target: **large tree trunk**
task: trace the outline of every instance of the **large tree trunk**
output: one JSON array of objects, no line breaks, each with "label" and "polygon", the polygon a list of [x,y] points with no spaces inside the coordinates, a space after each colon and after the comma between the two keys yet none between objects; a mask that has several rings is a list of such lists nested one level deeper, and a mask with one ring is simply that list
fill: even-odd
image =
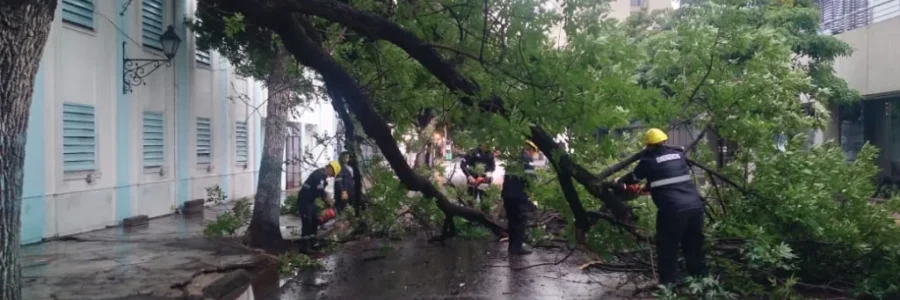
[{"label": "large tree trunk", "polygon": [[[27,126],[34,88],[34,83],[57,4],[57,0],[4,0],[0,5],[0,299],[9,300],[21,300],[21,268],[19,258],[23,173]],[[30,155],[41,155],[41,153],[33,153]]]},{"label": "large tree trunk", "polygon": [[349,109],[359,120],[366,135],[373,139],[401,182],[411,191],[419,191],[427,198],[435,200],[439,208],[449,218],[456,216],[481,224],[499,235],[505,233],[505,228],[480,211],[464,207],[454,204],[428,180],[414,173],[397,144],[386,121],[376,112],[371,102],[359,85],[319,44],[312,40],[308,32],[312,32],[312,25],[305,20],[289,12],[280,11],[274,12],[251,1],[234,1],[222,1],[233,10],[242,12],[250,21],[269,27],[279,34],[285,46],[299,62],[317,71],[323,78],[329,90],[341,91],[341,97],[336,98],[346,100]]},{"label": "large tree trunk", "polygon": [[[338,87],[353,90],[346,96],[351,108],[363,124],[366,133],[374,138],[402,182],[412,189],[420,188],[426,196],[435,195],[432,185],[423,186],[418,181],[423,180],[405,170],[410,168],[398,150],[395,158],[391,144],[396,145],[387,126],[380,126],[383,120],[370,108],[371,104],[352,105],[354,101],[368,102],[367,98],[352,79],[347,77],[339,66],[334,66],[331,58],[325,55],[313,58],[303,52],[318,46],[298,45],[307,42],[309,30],[303,28],[301,17],[291,15],[292,12],[316,16],[345,25],[370,38],[388,41],[402,49],[429,71],[449,89],[464,94],[459,100],[468,105],[473,105],[484,111],[508,117],[509,113],[504,106],[503,100],[495,95],[484,98],[478,85],[460,73],[452,64],[447,62],[430,46],[413,33],[390,21],[375,14],[357,11],[345,4],[331,0],[307,0],[302,3],[282,0],[254,1],[232,1],[225,1],[237,11],[253,16],[256,22],[275,30],[287,44],[293,42],[287,47],[298,60],[302,59],[325,77],[327,83],[330,77]],[[560,151],[550,134],[538,125],[532,125],[530,137],[545,155],[559,157],[559,164],[554,165],[555,171],[569,174],[591,194],[603,201],[604,205],[619,219],[629,216],[629,209],[621,200],[609,197],[602,183],[606,176],[595,176],[585,168],[575,163],[565,151]],[[577,225],[584,232],[590,224],[585,210],[577,197],[566,197],[575,216]],[[601,173],[607,176],[636,160],[636,155],[627,161]],[[454,210],[441,200],[444,196],[437,192],[439,208]],[[484,220],[479,216],[467,214],[473,220]],[[372,123],[366,124],[365,118],[371,118]],[[282,18],[277,23],[271,19]],[[494,228],[489,221],[486,226]]]},{"label": "large tree trunk", "polygon": [[287,71],[287,65],[290,55],[286,50],[279,46],[275,53],[276,60],[271,63],[272,68],[266,83],[268,91],[268,100],[263,150],[252,219],[247,232],[247,242],[253,247],[267,248],[277,246],[283,239],[280,228],[281,187],[287,118],[287,113],[291,106],[291,84]]},{"label": "large tree trunk", "polygon": [[346,107],[345,102],[339,92],[332,90],[328,90],[329,95],[332,100],[332,106],[344,124],[345,149],[349,152],[350,160],[350,165],[353,169],[353,189],[351,195],[350,203],[354,210],[357,216],[361,216],[362,211],[365,209],[365,202],[363,196],[363,175],[359,160],[362,154],[361,148],[355,130],[355,124]]},{"label": "large tree trunk", "polygon": [[[435,48],[428,45],[412,32],[387,19],[372,13],[358,11],[347,5],[333,0],[308,0],[303,3],[279,0],[262,1],[268,9],[262,13],[273,14],[280,12],[296,12],[320,17],[349,27],[370,38],[388,41],[402,49],[431,73],[449,89],[464,94],[459,100],[468,105],[474,105],[483,111],[498,114],[505,117],[509,115],[501,98],[495,95],[483,98],[481,89],[475,82],[461,74],[452,63],[445,61],[438,53]],[[602,200],[605,206],[619,218],[625,218],[629,213],[627,206],[622,202],[607,196],[602,184],[605,176],[595,176],[586,169],[575,163],[565,151],[560,151],[550,134],[538,125],[532,125],[530,137],[545,155],[559,157],[561,163],[553,165],[556,171],[571,174],[572,178],[585,187],[589,193]],[[587,215],[578,199],[567,198],[575,216],[577,225],[588,226]],[[289,28],[279,33],[283,38],[292,34]],[[251,10],[249,7],[241,10]],[[611,171],[603,174],[615,173]]]},{"label": "large tree trunk", "polygon": [[421,168],[429,169],[433,169],[429,152],[433,151],[433,135],[436,121],[433,109],[423,109],[417,118],[416,131],[417,129],[417,139],[423,143],[422,146],[417,153],[414,161],[413,168],[417,170]]}]

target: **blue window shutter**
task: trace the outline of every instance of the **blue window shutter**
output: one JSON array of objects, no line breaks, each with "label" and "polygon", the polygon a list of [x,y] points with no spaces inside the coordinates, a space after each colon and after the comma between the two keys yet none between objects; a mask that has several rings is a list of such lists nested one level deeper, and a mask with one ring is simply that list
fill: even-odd
[{"label": "blue window shutter", "polygon": [[210,54],[209,51],[196,50],[195,57],[197,63],[208,66],[211,64]]},{"label": "blue window shutter", "polygon": [[68,103],[63,103],[63,166],[64,172],[81,171],[91,171],[96,169],[96,142],[95,119],[95,107],[87,105]]},{"label": "blue window shutter", "polygon": [[207,50],[202,50],[196,47],[195,52],[195,59],[197,63],[208,66],[211,64],[210,52]]},{"label": "blue window shutter", "polygon": [[247,122],[236,122],[236,152],[237,162],[247,162],[249,157],[248,148],[248,137]]},{"label": "blue window shutter", "polygon": [[144,112],[143,117],[143,165],[145,168],[158,167],[162,167],[164,163],[165,157],[164,144],[165,140],[164,125],[164,116],[162,112]]},{"label": "blue window shutter", "polygon": [[197,118],[197,164],[207,164],[211,163],[211,123],[209,118]]},{"label": "blue window shutter", "polygon": [[162,0],[143,0],[142,15],[142,33],[143,45],[152,48],[161,50],[162,46],[160,41],[160,37],[164,31],[163,23],[164,7]]},{"label": "blue window shutter", "polygon": [[89,29],[94,29],[94,21],[93,17],[94,11],[94,5],[93,0],[62,0],[62,21],[75,25]]}]

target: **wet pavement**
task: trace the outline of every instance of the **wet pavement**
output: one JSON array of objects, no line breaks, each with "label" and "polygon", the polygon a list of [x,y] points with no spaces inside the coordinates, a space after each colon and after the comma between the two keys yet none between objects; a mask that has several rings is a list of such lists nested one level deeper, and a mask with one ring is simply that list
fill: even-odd
[{"label": "wet pavement", "polygon": [[179,298],[184,295],[183,290],[171,288],[174,284],[193,283],[186,288],[203,288],[197,283],[213,281],[224,274],[214,273],[197,276],[199,271],[237,265],[252,265],[261,260],[249,250],[230,241],[207,239],[202,238],[203,220],[213,220],[217,212],[208,208],[202,216],[173,215],[151,220],[148,224],[131,228],[115,227],[22,247],[21,260],[23,267],[23,299],[35,300],[52,299],[166,299]]},{"label": "wet pavement", "polygon": [[[149,224],[131,228],[115,227],[22,247],[21,260],[23,267],[23,299],[101,299],[134,300],[183,299],[187,295],[202,295],[207,287],[227,276],[249,276],[252,284],[233,287],[229,293],[216,299],[265,300],[330,299],[624,299],[634,287],[620,284],[625,280],[619,275],[584,272],[576,268],[589,260],[576,254],[559,264],[553,264],[566,255],[567,251],[538,249],[532,255],[508,258],[504,244],[491,240],[451,240],[444,246],[428,243],[419,237],[399,241],[365,240],[346,243],[338,252],[322,259],[326,268],[316,271],[306,271],[287,279],[280,277],[272,267],[259,267],[260,257],[231,240],[202,238],[203,222],[216,218],[220,207],[208,208],[203,215],[174,215],[151,220]],[[297,237],[299,220],[293,216],[282,216],[282,231],[286,239]],[[454,170],[459,162],[445,162],[446,174],[456,183],[465,182],[460,171]],[[502,179],[502,165],[494,175]]]},{"label": "wet pavement", "polygon": [[522,270],[517,269],[539,264],[557,262],[566,255],[567,251],[536,249],[534,254],[508,259],[504,244],[488,240],[456,240],[448,242],[447,246],[431,245],[420,239],[385,243],[374,241],[362,241],[349,244],[338,253],[325,260],[326,269],[315,272],[305,272],[290,280],[282,288],[279,300],[310,299],[540,299],[627,299],[619,295],[631,295],[628,291],[633,285],[619,286],[624,279],[616,275],[583,272],[576,267],[588,261],[576,254],[559,264],[533,267]]}]

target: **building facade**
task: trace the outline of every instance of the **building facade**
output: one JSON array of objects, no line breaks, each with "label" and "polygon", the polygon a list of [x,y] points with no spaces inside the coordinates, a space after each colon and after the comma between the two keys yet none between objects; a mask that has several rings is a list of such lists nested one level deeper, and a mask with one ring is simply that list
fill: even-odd
[{"label": "building facade", "polygon": [[[656,11],[675,8],[673,0],[614,0],[609,2],[609,9],[607,13],[607,18],[612,18],[620,21],[624,21],[632,15],[642,13],[652,13]],[[557,23],[552,26],[547,36],[551,44],[561,48],[566,46],[567,42],[566,34],[562,27],[563,23]],[[542,7],[543,9],[554,10],[561,13],[562,9],[561,1],[546,1]]]},{"label": "building facade", "polygon": [[[839,58],[835,64],[835,70],[838,76],[846,80],[849,86],[859,92],[864,98],[858,105],[832,107],[832,122],[826,133],[826,137],[839,142],[850,160],[854,158],[864,143],[871,143],[880,149],[878,163],[881,168],[881,181],[896,184],[900,183],[900,80],[900,40],[900,0],[872,0],[865,3],[866,7],[854,10],[845,9],[843,14],[837,14],[833,16],[823,16],[823,33],[828,34],[834,32],[837,38],[849,44],[853,49],[852,56]],[[829,24],[850,24],[846,27],[836,28]],[[866,21],[854,23],[854,19]]]},{"label": "building facade", "polygon": [[[78,233],[119,224],[126,218],[139,215],[154,217],[169,214],[186,201],[205,198],[205,188],[218,185],[233,199],[254,195],[262,147],[262,121],[266,91],[260,82],[235,75],[227,61],[215,53],[196,49],[193,36],[183,21],[194,14],[194,0],[60,0],[36,80],[27,134],[22,215],[22,243],[33,243],[45,238]],[[163,59],[159,36],[171,25],[182,41],[172,62],[148,73],[153,64],[145,68],[139,77],[127,76],[126,68],[139,72],[125,59]],[[305,119],[318,130],[332,131],[334,112],[318,110]]]}]

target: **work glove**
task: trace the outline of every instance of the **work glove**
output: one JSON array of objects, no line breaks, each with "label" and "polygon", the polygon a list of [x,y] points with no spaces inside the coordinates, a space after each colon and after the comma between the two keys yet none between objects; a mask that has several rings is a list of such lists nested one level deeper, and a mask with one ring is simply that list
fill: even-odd
[{"label": "work glove", "polygon": [[349,199],[349,196],[347,191],[342,191],[341,194],[341,200],[345,202]]},{"label": "work glove", "polygon": [[470,175],[471,176],[467,176],[467,183],[474,183],[475,179],[474,177]]}]

